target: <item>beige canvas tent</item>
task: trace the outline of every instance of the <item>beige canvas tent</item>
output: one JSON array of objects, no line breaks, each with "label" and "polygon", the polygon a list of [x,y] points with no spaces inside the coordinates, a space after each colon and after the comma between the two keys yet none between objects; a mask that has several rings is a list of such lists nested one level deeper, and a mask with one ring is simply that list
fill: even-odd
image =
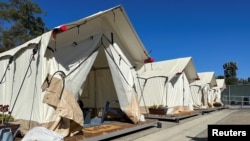
[{"label": "beige canvas tent", "polygon": [[215,75],[215,73],[213,72],[198,72],[199,80],[197,80],[190,84],[191,94],[192,92],[192,98],[194,106],[194,108],[198,109],[202,109],[211,108],[213,104],[212,105],[213,93],[212,88],[216,86],[217,86]]},{"label": "beige canvas tent", "polygon": [[193,82],[198,76],[194,64],[192,57],[184,57],[180,58],[149,63],[145,64],[138,72],[138,78],[141,90],[139,94],[139,98],[140,106],[144,106],[149,107],[155,105],[161,105],[168,108],[166,115],[167,114],[172,114],[179,111],[188,110],[193,110],[193,106],[191,96],[189,84]]},{"label": "beige canvas tent", "polygon": [[[83,125],[84,119],[76,100],[83,99],[85,107],[103,108],[107,100],[119,100],[119,106],[124,113],[130,118],[133,123],[138,123],[140,118],[140,112],[138,106],[137,94],[135,90],[136,82],[136,69],[139,69],[143,64],[145,59],[149,58],[147,52],[135,31],[126,14],[125,10],[121,5],[113,8],[100,12],[74,22],[58,26],[53,30],[48,32],[13,49],[0,54],[0,66],[10,68],[5,74],[2,70],[0,76],[4,76],[4,80],[0,85],[0,104],[9,105],[11,115],[15,118],[16,122],[21,124],[21,130],[23,133],[35,126],[42,126],[67,136],[73,135],[79,131]],[[9,63],[9,58],[13,58],[13,62]]]},{"label": "beige canvas tent", "polygon": [[226,88],[225,79],[216,79],[217,86],[212,88],[213,92],[213,104],[215,107],[219,107],[223,106],[223,104],[221,98],[221,94]]}]

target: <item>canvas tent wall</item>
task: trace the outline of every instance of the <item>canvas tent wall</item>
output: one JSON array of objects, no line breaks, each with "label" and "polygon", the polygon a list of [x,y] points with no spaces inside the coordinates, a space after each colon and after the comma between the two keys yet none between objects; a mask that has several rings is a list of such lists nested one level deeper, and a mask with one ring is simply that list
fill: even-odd
[{"label": "canvas tent wall", "polygon": [[217,86],[212,88],[213,92],[213,105],[217,104],[215,105],[220,105],[222,106],[223,104],[221,99],[221,95],[222,91],[224,91],[226,88],[225,79],[216,79]]},{"label": "canvas tent wall", "polygon": [[193,103],[195,108],[199,109],[200,108],[208,108],[212,106],[211,101],[212,98],[213,100],[212,88],[217,85],[215,77],[215,73],[213,72],[200,72],[199,74],[198,72],[199,79],[190,84],[190,88],[191,90]]},{"label": "canvas tent wall", "polygon": [[168,107],[167,114],[170,114],[176,112],[175,109],[181,110],[177,108],[184,107],[190,110],[193,110],[190,90],[188,85],[195,80],[198,76],[195,69],[192,57],[183,57],[185,58],[180,58],[150,63],[145,64],[138,72],[138,78],[141,90],[139,94],[139,98],[140,106],[144,106],[149,107],[155,105],[162,105]]},{"label": "canvas tent wall", "polygon": [[[149,56],[129,20],[123,7],[118,6],[107,10],[99,12],[90,16],[71,23],[56,27],[54,30],[48,32],[13,49],[0,54],[0,66],[7,66],[10,57],[14,57],[13,63],[10,65],[10,69],[6,74],[3,82],[0,86],[0,104],[10,105],[11,114],[21,125],[21,131],[24,133],[32,127],[41,125],[67,136],[72,135],[81,129],[83,122],[82,112],[77,104],[76,99],[83,98],[86,106],[104,107],[105,100],[118,99],[120,107],[134,123],[139,122],[140,114],[135,88],[136,84],[136,76],[135,69],[140,68]],[[0,72],[0,76],[4,73]]]}]

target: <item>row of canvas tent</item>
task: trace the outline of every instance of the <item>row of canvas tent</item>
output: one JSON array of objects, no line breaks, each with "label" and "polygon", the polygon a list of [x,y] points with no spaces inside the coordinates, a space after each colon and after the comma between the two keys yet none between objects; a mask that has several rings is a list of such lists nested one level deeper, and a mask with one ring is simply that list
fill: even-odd
[{"label": "row of canvas tent", "polygon": [[[222,90],[226,89],[224,79],[215,79],[215,72],[196,72],[195,66],[192,57],[185,57],[183,58],[179,58],[151,63],[146,64],[138,71],[138,75],[140,87],[139,100],[140,106],[146,106],[146,108],[150,108],[156,108],[160,106],[167,108],[167,114],[176,114],[180,112],[187,111],[192,111],[196,109],[205,109],[212,108],[215,106],[222,106],[223,104],[220,99]],[[149,113],[148,109],[144,112]]]},{"label": "row of canvas tent", "polygon": [[[72,136],[81,130],[84,124],[83,114],[77,102],[78,98],[84,101],[84,106],[98,109],[102,109],[107,101],[112,100],[118,100],[120,108],[134,124],[140,122],[142,113],[139,106],[149,106],[152,104],[163,104],[171,108],[178,106],[187,107],[192,110],[194,106],[202,106],[199,100],[201,95],[197,93],[192,99],[186,99],[191,91],[188,84],[195,83],[199,77],[195,70],[191,57],[181,59],[177,59],[178,63],[172,60],[167,63],[153,62],[152,64],[150,57],[135,31],[126,14],[125,10],[121,5],[107,10],[102,11],[80,20],[57,27],[50,31],[13,49],[7,51],[0,54],[0,66],[5,67],[5,71],[0,72],[1,79],[0,88],[0,104],[9,106],[9,114],[14,117],[16,123],[21,124],[21,132],[24,134],[32,128],[38,126],[42,126],[66,136]],[[199,92],[204,83],[203,82],[197,90]],[[157,79],[148,79],[153,77]],[[194,104],[190,103],[192,100]]]}]

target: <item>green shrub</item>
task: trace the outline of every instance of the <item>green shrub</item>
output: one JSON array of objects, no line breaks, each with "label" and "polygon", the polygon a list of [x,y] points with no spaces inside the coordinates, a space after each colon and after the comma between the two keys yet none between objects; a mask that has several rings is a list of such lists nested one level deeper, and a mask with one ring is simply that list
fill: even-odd
[{"label": "green shrub", "polygon": [[4,114],[0,114],[0,124],[2,124],[3,120],[4,118],[4,120],[8,120],[8,122],[13,122],[14,120],[14,118],[10,115],[6,114],[2,115]]}]

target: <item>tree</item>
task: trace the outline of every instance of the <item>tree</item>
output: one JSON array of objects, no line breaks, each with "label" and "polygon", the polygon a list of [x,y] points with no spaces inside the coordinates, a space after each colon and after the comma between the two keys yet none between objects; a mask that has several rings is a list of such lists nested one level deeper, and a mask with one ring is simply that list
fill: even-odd
[{"label": "tree", "polygon": [[29,0],[9,0],[9,2],[0,2],[0,52],[10,49],[28,41],[29,40],[34,38],[42,34],[48,30],[48,28],[44,26],[46,25],[45,24],[42,19],[39,15],[44,15],[47,13],[41,9],[38,5],[34,3]]},{"label": "tree", "polygon": [[225,78],[234,77],[235,79],[237,75],[236,71],[238,68],[236,62],[228,62],[223,65],[224,73]]},{"label": "tree", "polygon": [[239,79],[238,80],[238,85],[240,85],[249,84],[248,79],[245,79],[241,78]]},{"label": "tree", "polygon": [[238,85],[238,79],[234,77],[228,77],[230,78],[226,78],[225,81],[226,85]]},{"label": "tree", "polygon": [[223,65],[225,79],[225,83],[228,85],[236,85],[238,84],[238,80],[236,76],[237,76],[236,70],[238,69],[237,64],[236,62],[228,62]]},{"label": "tree", "polygon": [[219,75],[219,77],[218,75],[216,79],[222,79],[226,78],[222,75]]}]

